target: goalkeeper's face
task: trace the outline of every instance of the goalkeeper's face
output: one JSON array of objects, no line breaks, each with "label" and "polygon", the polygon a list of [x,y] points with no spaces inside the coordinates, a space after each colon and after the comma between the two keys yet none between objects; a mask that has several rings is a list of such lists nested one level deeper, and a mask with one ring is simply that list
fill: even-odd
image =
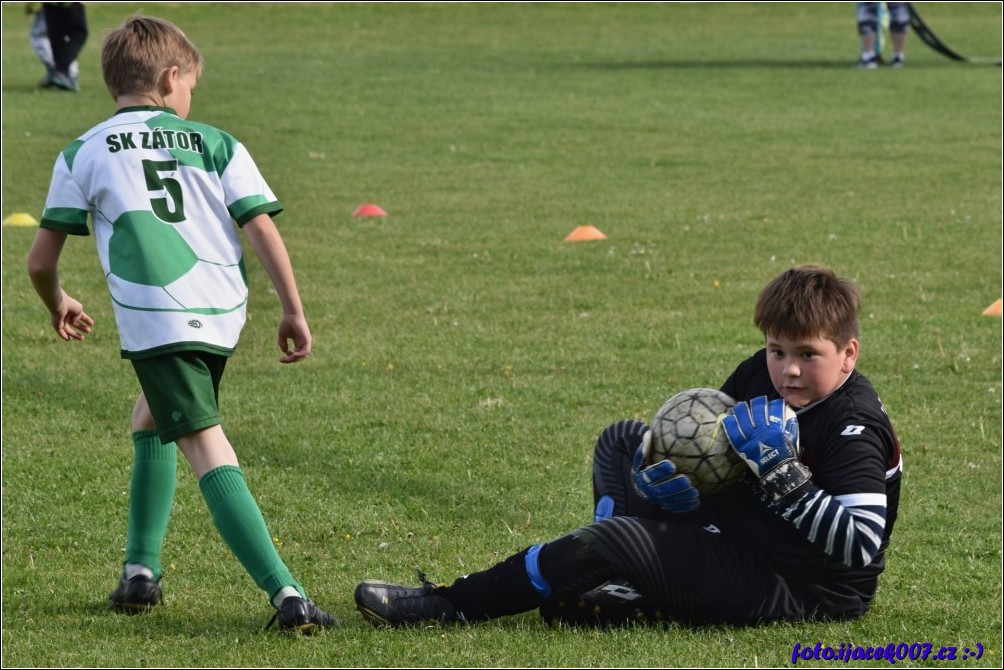
[{"label": "goalkeeper's face", "polygon": [[771,380],[776,390],[785,401],[794,407],[803,407],[827,396],[839,387],[853,370],[858,356],[859,342],[853,338],[845,345],[839,346],[831,340],[820,337],[793,339],[767,335],[766,342],[768,367]]}]

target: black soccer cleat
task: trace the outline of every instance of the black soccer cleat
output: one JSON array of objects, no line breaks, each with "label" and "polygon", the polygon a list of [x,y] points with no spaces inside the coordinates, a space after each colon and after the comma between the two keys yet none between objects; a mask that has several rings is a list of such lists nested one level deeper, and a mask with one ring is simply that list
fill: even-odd
[{"label": "black soccer cleat", "polygon": [[573,627],[608,628],[642,624],[661,623],[665,621],[664,613],[647,605],[644,597],[624,580],[615,580],[602,585],[575,598],[567,599],[551,598],[542,605],[539,610],[544,621],[554,628],[563,624]]},{"label": "black soccer cleat", "polygon": [[428,582],[423,574],[418,573],[423,585],[416,587],[409,587],[367,579],[356,586],[355,599],[357,608],[363,617],[378,627],[396,627],[404,625],[447,621],[457,619],[453,604],[437,593],[442,587]]},{"label": "black soccer cleat", "polygon": [[279,630],[285,633],[292,634],[301,633],[307,635],[313,634],[318,628],[329,628],[338,627],[339,623],[336,618],[318,607],[313,601],[297,596],[291,596],[282,600],[280,606],[266,625],[266,629],[270,628],[274,623],[278,622]]},{"label": "black soccer cleat", "polygon": [[129,614],[135,614],[145,612],[163,601],[163,597],[159,582],[159,579],[155,581],[144,575],[137,575],[127,580],[123,575],[119,581],[119,585],[109,596],[109,601],[113,608]]}]

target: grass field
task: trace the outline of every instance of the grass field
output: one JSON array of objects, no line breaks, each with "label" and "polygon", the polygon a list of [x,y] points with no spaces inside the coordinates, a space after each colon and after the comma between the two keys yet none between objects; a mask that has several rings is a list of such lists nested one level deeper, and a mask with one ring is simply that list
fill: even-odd
[{"label": "grass field", "polygon": [[[1002,321],[981,314],[1002,292],[1002,76],[999,67],[952,63],[911,37],[906,68],[858,72],[853,3],[705,4],[314,4],[88,3],[91,36],[81,57],[83,88],[77,95],[37,90],[42,69],[29,47],[23,3],[2,4],[2,213],[41,214],[54,157],[68,142],[114,111],[99,74],[100,38],[133,10],[169,18],[185,29],[207,59],[190,116],[226,129],[246,144],[287,210],[277,219],[292,256],[316,342],[313,357],[299,366],[280,366],[273,339],[280,307],[259,264],[250,260],[250,319],[222,386],[223,422],[284,558],[317,602],[340,618],[344,626],[309,639],[262,632],[271,608],[216,534],[192,474],[183,463],[165,554],[165,607],[141,617],[119,617],[104,608],[124,552],[131,447],[127,421],[139,386],[120,352],[107,294],[91,239],[70,239],[61,268],[63,283],[98,321],[87,343],[59,342],[23,270],[32,228],[2,228],[2,658],[10,666],[663,667],[791,665],[792,645],[922,643],[985,648],[980,660],[900,662],[897,666],[999,666],[1002,661]],[[598,632],[551,630],[533,612],[481,625],[375,631],[352,609],[352,588],[367,576],[413,582],[416,567],[445,582],[591,521],[590,454],[597,433],[613,419],[650,417],[672,392],[715,385],[763,342],[750,320],[761,285],[794,263],[825,262],[858,282],[864,294],[862,370],[878,388],[903,441],[906,466],[900,516],[874,607],[856,622]],[[966,55],[1001,57],[1000,3],[921,3],[922,15],[943,40]],[[570,244],[563,237],[579,225],[597,226],[608,239]],[[389,217],[352,217],[362,203],[379,203]]]}]

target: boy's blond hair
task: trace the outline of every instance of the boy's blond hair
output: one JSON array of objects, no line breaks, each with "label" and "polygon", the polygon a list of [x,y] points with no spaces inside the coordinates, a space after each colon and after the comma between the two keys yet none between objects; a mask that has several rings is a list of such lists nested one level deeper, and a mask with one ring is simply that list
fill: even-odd
[{"label": "boy's blond hair", "polygon": [[180,29],[172,23],[163,19],[138,15],[130,17],[117,29],[110,32],[103,42],[101,60],[104,81],[113,98],[125,95],[147,93],[158,90],[160,74],[167,68],[177,66],[183,74],[195,71],[197,75],[201,74],[203,62],[201,54]]},{"label": "boy's blond hair", "polygon": [[858,317],[861,301],[860,291],[854,283],[838,276],[828,267],[816,265],[804,265],[790,269],[769,283],[762,291],[756,304],[754,320],[755,325],[767,336],[783,337],[792,340],[820,337],[833,341],[840,348],[859,337]]}]

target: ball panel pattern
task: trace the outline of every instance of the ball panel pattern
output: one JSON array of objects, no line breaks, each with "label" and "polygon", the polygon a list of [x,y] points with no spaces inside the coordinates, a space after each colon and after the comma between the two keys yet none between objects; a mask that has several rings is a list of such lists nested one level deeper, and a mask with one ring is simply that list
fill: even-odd
[{"label": "ball panel pattern", "polygon": [[686,474],[692,483],[701,493],[710,494],[720,492],[735,482],[745,469],[745,465],[731,447],[720,422],[731,410],[736,402],[726,394],[716,389],[694,388],[675,394],[659,409],[651,425],[652,435],[650,459],[652,463],[670,458],[680,472]]}]

